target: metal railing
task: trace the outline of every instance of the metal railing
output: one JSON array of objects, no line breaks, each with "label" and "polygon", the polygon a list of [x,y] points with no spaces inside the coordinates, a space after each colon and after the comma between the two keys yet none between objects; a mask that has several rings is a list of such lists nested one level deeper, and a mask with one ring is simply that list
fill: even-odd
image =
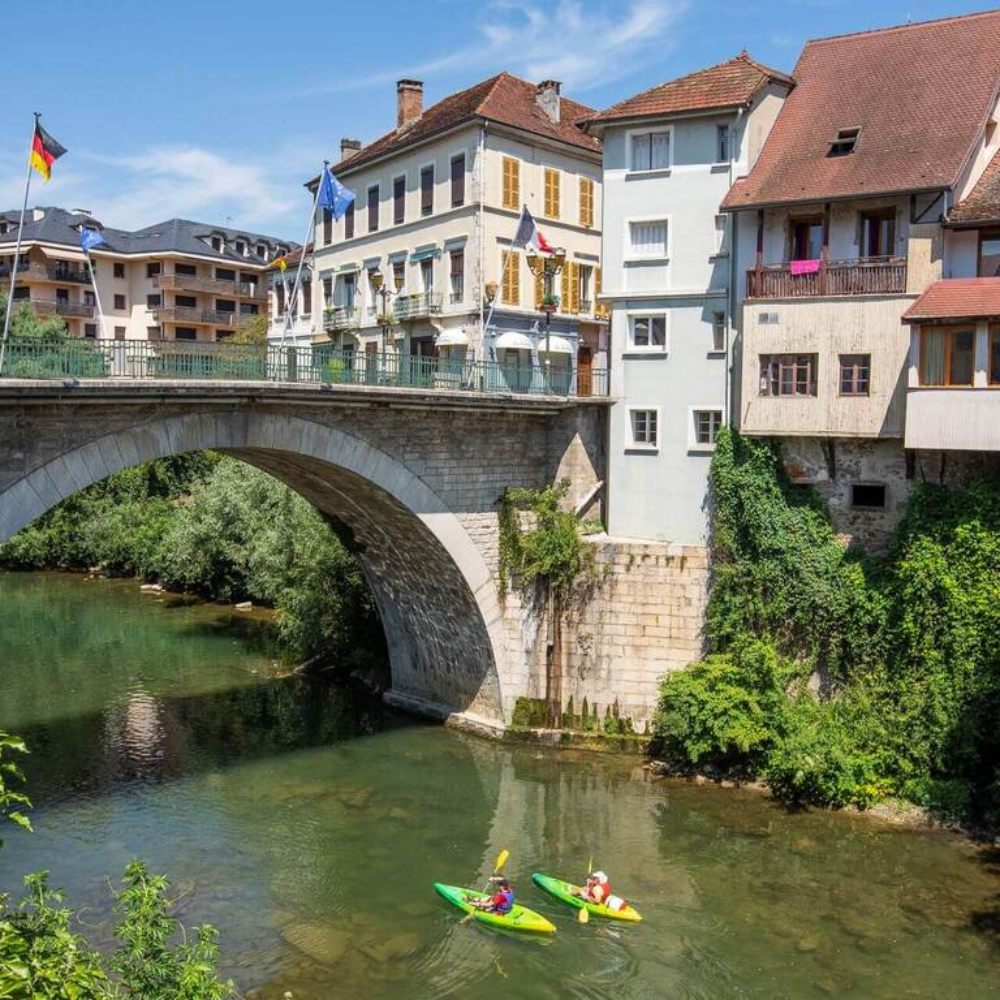
[{"label": "metal railing", "polygon": [[[90,278],[89,274],[85,268],[73,269],[65,265],[21,262],[18,268],[18,278],[35,281],[77,283],[89,283]],[[6,265],[0,269],[0,282],[8,285],[12,266]]]},{"label": "metal railing", "polygon": [[323,327],[325,331],[347,330],[356,329],[360,326],[360,307],[338,306],[325,308],[323,315]]},{"label": "metal railing", "polygon": [[340,352],[327,345],[248,345],[211,342],[86,339],[66,337],[60,340],[13,340],[8,343],[1,377],[43,379],[209,379],[223,381],[275,381],[498,394],[604,397],[608,395],[608,372],[602,369],[577,370],[570,366],[518,366],[494,362],[445,359],[396,353]]},{"label": "metal railing", "polygon": [[847,260],[815,261],[815,269],[792,273],[792,262],[763,265],[747,272],[747,298],[757,299],[861,295],[868,294],[900,294],[906,291],[906,256],[886,256]]},{"label": "metal railing", "polygon": [[442,293],[428,292],[398,296],[393,305],[396,321],[406,321],[438,314],[441,310],[442,300]]},{"label": "metal railing", "polygon": [[54,312],[61,316],[91,318],[95,315],[95,305],[73,302],[61,299],[42,299],[32,298],[17,300],[29,305],[37,312],[42,314]]},{"label": "metal railing", "polygon": [[266,300],[267,290],[263,277],[255,283],[211,278],[202,276],[171,273],[153,276],[153,286],[163,290],[197,291],[219,295],[229,295],[260,300]]}]

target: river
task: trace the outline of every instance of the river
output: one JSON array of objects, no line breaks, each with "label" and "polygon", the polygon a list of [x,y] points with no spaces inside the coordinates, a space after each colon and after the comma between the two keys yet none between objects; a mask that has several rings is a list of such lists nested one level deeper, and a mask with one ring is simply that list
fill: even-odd
[{"label": "river", "polygon": [[[134,582],[91,581],[57,574],[0,574],[0,727],[24,735],[34,751],[26,763],[37,833],[10,832],[0,856],[0,891],[15,889],[21,873],[44,867],[67,892],[92,942],[109,943],[109,885],[136,856],[173,878],[184,923],[210,922],[221,930],[223,969],[248,997],[417,999],[449,997],[548,998],[898,998],[987,997],[997,988],[1000,936],[1000,857],[948,834],[894,828],[863,817],[817,811],[791,813],[755,794],[653,778],[633,759],[502,746],[391,715],[363,694],[279,675],[253,619],[220,607],[140,594]],[[551,942],[512,938],[460,919],[431,889],[432,881],[477,882],[503,847],[521,900],[558,923]],[[620,928],[594,919],[585,926],[529,884],[532,870],[579,877],[591,855],[646,918],[642,925]]]}]

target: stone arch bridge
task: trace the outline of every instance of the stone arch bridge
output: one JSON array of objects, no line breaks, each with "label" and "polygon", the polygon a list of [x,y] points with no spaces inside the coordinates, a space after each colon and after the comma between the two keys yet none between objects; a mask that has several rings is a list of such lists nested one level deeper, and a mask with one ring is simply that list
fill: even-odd
[{"label": "stone arch bridge", "polygon": [[501,606],[497,586],[497,502],[506,486],[538,487],[569,477],[573,503],[599,505],[605,466],[606,400],[551,397],[475,396],[427,391],[271,383],[63,381],[0,380],[0,542],[74,492],[138,463],[194,450],[212,449],[232,455],[278,477],[323,511],[349,525],[360,544],[363,567],[377,599],[388,642],[392,680],[389,700],[418,712],[496,728],[510,721],[516,698],[530,690],[538,658],[523,640],[522,611]]}]

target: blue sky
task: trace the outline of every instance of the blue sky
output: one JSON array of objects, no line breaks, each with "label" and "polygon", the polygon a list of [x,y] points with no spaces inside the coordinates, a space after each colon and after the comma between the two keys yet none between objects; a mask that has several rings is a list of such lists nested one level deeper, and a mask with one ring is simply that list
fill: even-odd
[{"label": "blue sky", "polygon": [[107,224],[134,228],[177,215],[300,239],[309,205],[301,184],[326,156],[335,159],[341,135],[371,140],[395,123],[395,79],[405,75],[425,80],[425,104],[504,69],[535,80],[551,76],[564,81],[564,92],[598,109],[662,81],[732,57],[744,45],[756,59],[790,71],[805,39],[981,10],[997,5],[951,0],[946,6],[921,0],[787,0],[780,2],[733,0],[478,0],[382,1],[376,4],[292,4],[261,0],[177,0],[153,4],[143,0],[48,0],[4,4],[5,92],[0,105],[0,208],[19,208],[32,110],[42,111],[46,126],[71,152],[57,164],[50,184],[33,183],[31,203],[89,208]]}]

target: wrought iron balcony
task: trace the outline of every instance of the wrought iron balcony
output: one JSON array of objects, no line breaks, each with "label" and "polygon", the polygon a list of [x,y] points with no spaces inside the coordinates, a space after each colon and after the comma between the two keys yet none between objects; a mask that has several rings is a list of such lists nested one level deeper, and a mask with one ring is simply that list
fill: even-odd
[{"label": "wrought iron balcony", "polygon": [[324,308],[323,323],[323,329],[327,332],[334,332],[352,330],[360,327],[360,308],[356,306],[351,307],[345,306]]},{"label": "wrought iron balcony", "polygon": [[397,297],[394,303],[394,311],[396,320],[401,322],[413,320],[439,314],[441,310],[442,298],[441,293],[426,292],[409,295],[404,295]]},{"label": "wrought iron balcony", "polygon": [[903,294],[906,289],[906,258],[901,255],[829,261],[802,261],[763,265],[747,272],[747,297],[751,299],[769,299],[886,294]]}]

